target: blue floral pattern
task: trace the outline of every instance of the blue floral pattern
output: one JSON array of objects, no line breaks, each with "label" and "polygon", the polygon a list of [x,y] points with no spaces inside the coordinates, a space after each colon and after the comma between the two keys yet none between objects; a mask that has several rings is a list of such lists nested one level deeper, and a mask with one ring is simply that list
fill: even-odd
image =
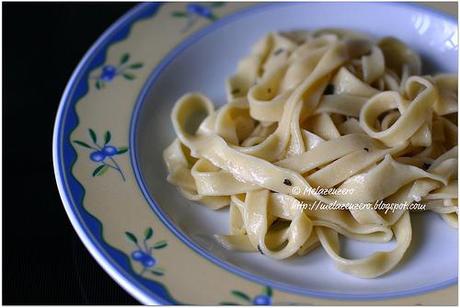
[{"label": "blue floral pattern", "polygon": [[237,290],[232,290],[231,293],[233,297],[242,303],[227,301],[222,302],[219,304],[224,305],[272,305],[272,303],[273,291],[271,287],[267,286],[265,287],[264,287],[261,293],[253,297],[251,297],[247,294],[241,291]]},{"label": "blue floral pattern", "polygon": [[149,227],[144,232],[142,244],[138,239],[133,233],[129,232],[125,232],[127,239],[135,245],[136,249],[132,252],[130,256],[134,261],[139,263],[142,265],[142,269],[140,273],[141,277],[144,273],[149,272],[154,275],[159,276],[164,276],[164,269],[157,266],[157,261],[153,255],[153,251],[167,247],[167,242],[163,240],[158,241],[151,245],[147,242],[152,238],[154,234],[153,229]]},{"label": "blue floral pattern", "polygon": [[184,11],[176,11],[172,12],[172,17],[182,18],[186,18],[187,22],[181,32],[186,32],[190,30],[196,22],[200,18],[206,19],[210,21],[214,21],[218,19],[217,15],[214,13],[214,9],[224,6],[226,4],[223,2],[214,2],[210,3],[199,4],[195,3],[188,3],[186,6]]},{"label": "blue floral pattern", "polygon": [[95,87],[99,90],[105,87],[107,83],[109,83],[118,76],[122,76],[124,78],[128,80],[132,80],[136,78],[134,71],[139,69],[143,67],[143,63],[139,62],[131,63],[129,62],[130,58],[130,53],[124,53],[120,58],[118,65],[106,64],[102,67],[100,72],[95,76],[91,77],[91,79],[95,79]]},{"label": "blue floral pattern", "polygon": [[89,157],[91,161],[95,162],[97,165],[92,174],[93,177],[100,176],[106,173],[110,168],[116,171],[120,174],[123,181],[127,181],[126,180],[125,176],[119,165],[113,156],[121,155],[128,152],[128,148],[124,146],[122,147],[117,147],[110,145],[111,137],[112,136],[110,131],[105,131],[103,145],[99,145],[97,136],[94,130],[90,128],[88,131],[92,144],[79,140],[74,140],[73,142],[78,145],[85,148],[91,150]]}]

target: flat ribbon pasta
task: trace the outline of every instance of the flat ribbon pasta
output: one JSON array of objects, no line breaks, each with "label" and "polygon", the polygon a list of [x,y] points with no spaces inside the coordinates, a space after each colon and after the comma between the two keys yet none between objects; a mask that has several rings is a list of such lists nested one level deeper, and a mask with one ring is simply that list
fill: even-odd
[{"label": "flat ribbon pasta", "polygon": [[[412,232],[410,217],[411,207],[421,203],[424,210],[438,213],[451,227],[458,227],[458,213],[457,76],[451,75],[421,76],[421,58],[403,43],[395,38],[385,38],[376,43],[359,34],[339,29],[325,29],[312,32],[271,33],[256,43],[249,55],[241,60],[234,75],[227,80],[227,103],[216,110],[210,99],[199,93],[187,93],[175,103],[171,116],[176,138],[163,154],[169,174],[167,180],[177,186],[186,199],[199,202],[212,209],[229,206],[230,232],[226,235],[215,235],[215,240],[226,248],[254,252],[279,260],[294,256],[302,256],[319,246],[323,247],[339,270],[360,278],[374,278],[389,272],[401,261],[411,242]],[[377,252],[367,257],[353,260],[341,257],[339,235],[359,241],[383,243],[396,239],[394,250]],[[397,205],[390,209],[375,206],[382,203]]]}]

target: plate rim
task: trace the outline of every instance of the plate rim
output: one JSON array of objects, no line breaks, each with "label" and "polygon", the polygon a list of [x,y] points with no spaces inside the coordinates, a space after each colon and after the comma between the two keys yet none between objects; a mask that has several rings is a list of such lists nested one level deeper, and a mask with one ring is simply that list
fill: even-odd
[{"label": "plate rim", "polygon": [[142,18],[140,15],[150,6],[154,11],[154,15],[163,3],[142,3],[136,5],[121,16],[103,32],[85,53],[75,69],[66,85],[59,104],[55,119],[53,130],[52,153],[55,178],[59,193],[65,210],[72,226],[85,247],[100,266],[115,282],[135,298],[144,304],[171,304],[171,303],[142,285],[135,279],[128,274],[120,270],[120,266],[111,261],[108,252],[98,247],[99,241],[95,240],[90,232],[82,226],[86,223],[79,216],[79,211],[72,197],[72,190],[67,187],[66,177],[64,167],[64,163],[61,151],[65,144],[61,143],[64,139],[63,133],[65,122],[64,120],[69,108],[78,103],[79,97],[73,104],[72,100],[78,81],[90,69],[92,57],[105,46],[107,50],[114,43],[111,39],[111,36],[117,33],[123,26],[128,26],[128,34],[131,26]]}]

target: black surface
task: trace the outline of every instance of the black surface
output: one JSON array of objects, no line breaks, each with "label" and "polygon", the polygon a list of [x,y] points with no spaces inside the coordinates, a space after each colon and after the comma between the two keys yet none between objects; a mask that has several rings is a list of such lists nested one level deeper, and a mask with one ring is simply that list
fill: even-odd
[{"label": "black surface", "polygon": [[80,241],[72,227],[62,205],[55,182],[52,164],[52,130],[59,101],[68,79],[81,58],[102,32],[136,3],[3,3],[3,261],[3,304],[136,304],[137,302],[115,283],[99,266]]}]

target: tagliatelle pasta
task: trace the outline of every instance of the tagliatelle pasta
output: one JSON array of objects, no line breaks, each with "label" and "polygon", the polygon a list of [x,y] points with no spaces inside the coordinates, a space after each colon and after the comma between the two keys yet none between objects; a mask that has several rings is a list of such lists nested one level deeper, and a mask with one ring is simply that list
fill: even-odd
[{"label": "tagliatelle pasta", "polygon": [[[177,186],[186,198],[199,202],[214,210],[229,206],[230,235],[214,235],[219,243],[229,249],[258,252],[273,259],[283,259],[296,255],[303,255],[321,245],[341,271],[363,278],[377,277],[393,269],[401,260],[410,244],[412,236],[410,214],[415,206],[437,213],[452,227],[458,228],[457,76],[451,75],[421,75],[421,62],[419,56],[400,41],[390,37],[374,42],[362,35],[341,30],[322,30],[312,32],[270,33],[255,45],[249,55],[240,61],[235,74],[227,82],[227,104],[216,110],[209,98],[197,93],[184,94],[176,103],[172,112],[172,121],[177,138],[163,153],[169,173],[168,181]],[[341,257],[339,234],[355,240],[383,243],[396,239],[394,250],[377,252],[365,258],[352,260]],[[393,208],[378,208],[383,204],[392,204]],[[322,191],[347,193],[317,193]]]}]

